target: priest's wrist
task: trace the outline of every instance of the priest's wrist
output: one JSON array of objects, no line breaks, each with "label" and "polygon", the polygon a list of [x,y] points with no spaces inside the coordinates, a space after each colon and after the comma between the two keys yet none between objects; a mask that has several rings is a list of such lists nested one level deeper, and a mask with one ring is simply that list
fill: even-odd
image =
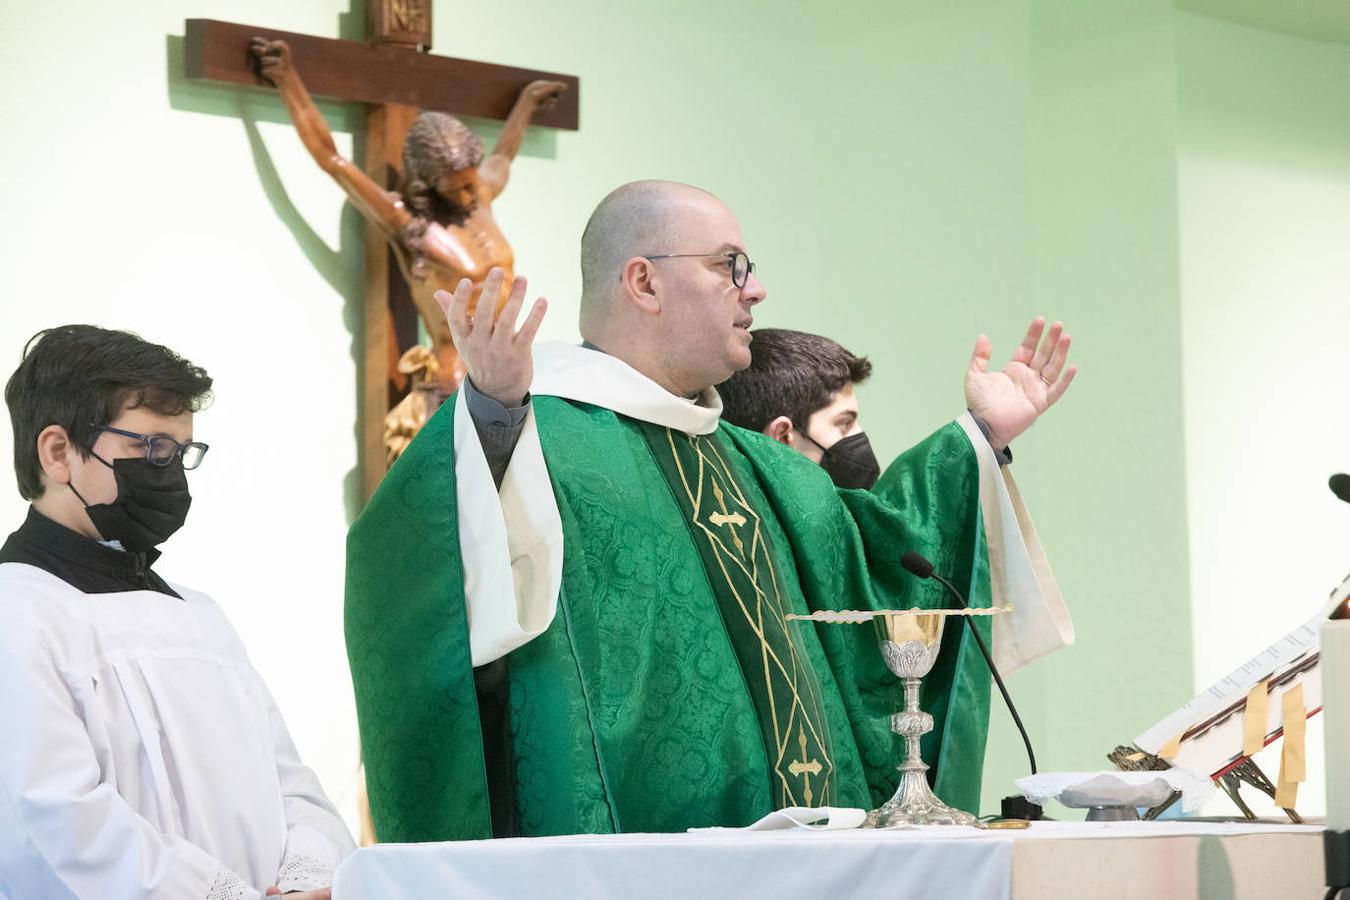
[{"label": "priest's wrist", "polygon": [[506,389],[498,388],[490,390],[483,390],[475,380],[474,387],[478,392],[500,404],[504,408],[509,410],[521,407],[525,402],[528,395],[528,389]]},{"label": "priest's wrist", "polygon": [[[496,403],[506,410],[517,409],[525,405],[529,398],[528,389],[517,394],[498,390],[492,391],[483,389],[471,375],[466,374],[464,382],[465,387],[471,392]],[[504,400],[503,394],[507,395]]]},{"label": "priest's wrist", "polygon": [[985,420],[968,409],[974,421],[993,451],[1000,466],[1009,465],[1012,461],[1012,454],[1010,442],[996,442],[989,425]]}]

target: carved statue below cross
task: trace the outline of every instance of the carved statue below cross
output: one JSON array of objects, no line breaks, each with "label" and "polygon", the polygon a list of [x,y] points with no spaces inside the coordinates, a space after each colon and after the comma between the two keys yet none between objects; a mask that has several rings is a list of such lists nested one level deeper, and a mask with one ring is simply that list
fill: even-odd
[{"label": "carved statue below cross", "polygon": [[440,400],[438,385],[438,363],[436,355],[423,345],[417,344],[405,351],[398,363],[398,371],[410,379],[409,393],[385,418],[385,443],[388,465],[393,464],[439,406]]}]

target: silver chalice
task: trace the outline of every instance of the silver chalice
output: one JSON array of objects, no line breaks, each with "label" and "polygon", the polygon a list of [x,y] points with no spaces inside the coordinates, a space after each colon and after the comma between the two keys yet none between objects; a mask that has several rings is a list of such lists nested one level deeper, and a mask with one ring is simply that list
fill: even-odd
[{"label": "silver chalice", "polygon": [[913,825],[976,825],[977,819],[973,815],[945,804],[932,791],[925,776],[929,767],[921,759],[920,738],[933,730],[933,717],[920,709],[921,680],[930,672],[938,657],[947,616],[986,615],[1007,611],[1004,607],[988,609],[927,609],[856,611],[819,611],[808,616],[793,616],[800,619],[839,624],[872,621],[877,629],[882,655],[889,670],[904,682],[905,707],[890,718],[892,731],[906,739],[906,756],[899,768],[901,775],[899,786],[890,800],[869,813],[865,827],[895,828]]}]

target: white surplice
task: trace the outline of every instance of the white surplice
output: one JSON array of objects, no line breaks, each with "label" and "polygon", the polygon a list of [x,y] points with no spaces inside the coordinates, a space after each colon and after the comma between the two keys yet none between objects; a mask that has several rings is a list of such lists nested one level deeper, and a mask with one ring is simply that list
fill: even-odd
[{"label": "white surplice", "polygon": [[209,597],[174,585],[182,599],[151,591],[85,594],[43,570],[21,563],[0,563],[0,896],[16,898],[163,898],[167,900],[250,900],[275,883],[284,891],[328,886],[334,867],[354,848],[349,834],[311,770],[302,765],[273,700],[221,609]]},{"label": "white surplice", "polygon": [[[499,490],[495,486],[462,390],[456,400],[454,433],[458,520],[473,665],[480,665],[500,657],[542,634],[554,619],[562,579],[563,541],[562,526],[531,408]],[[988,552],[993,606],[1011,605],[1012,613],[995,616],[993,658],[1001,671],[1011,671],[1073,642],[1075,635],[1073,623],[1009,467],[1000,467],[988,442],[968,411],[957,418],[978,459],[980,503]],[[675,396],[621,360],[603,352],[560,342],[546,342],[534,345],[532,395],[559,397],[610,409],[628,417],[695,434],[708,435],[717,429],[723,407],[715,389],[708,388],[694,402]]]}]

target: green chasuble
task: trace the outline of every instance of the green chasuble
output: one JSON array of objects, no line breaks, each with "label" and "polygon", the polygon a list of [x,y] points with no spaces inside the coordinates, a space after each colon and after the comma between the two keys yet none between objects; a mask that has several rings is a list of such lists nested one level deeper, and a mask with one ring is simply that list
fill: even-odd
[{"label": "green chasuble", "polygon": [[755,709],[769,772],[770,800],[774,808],[804,805],[830,805],[839,788],[830,750],[829,727],[820,685],[801,638],[804,625],[785,618],[801,609],[786,602],[766,527],[731,468],[717,436],[692,435],[648,423],[639,425],[689,527],[725,630],[744,678],[745,690]]},{"label": "green chasuble", "polygon": [[[872,491],[837,490],[821,467],[762,435],[724,424],[702,437],[627,418],[609,409],[550,396],[534,397],[534,416],[563,530],[562,584],[555,617],[543,633],[508,654],[510,735],[519,826],[523,835],[679,831],[696,826],[748,824],[777,808],[794,805],[876,807],[894,793],[904,742],[890,731],[890,716],[902,706],[900,683],[883,665],[873,627],[787,621],[785,615],[813,610],[948,606],[938,584],[916,580],[899,566],[903,551],[918,550],[981,607],[990,599],[975,453],[959,424],[949,424],[895,461]],[[445,403],[394,466],[348,535],[346,627],[373,824],[381,842],[487,838],[492,835],[481,730],[472,668],[456,507],[453,401]],[[989,700],[989,674],[966,628],[948,628],[939,662],[924,683],[923,705],[936,721],[922,748],[940,798],[977,813]]]}]

